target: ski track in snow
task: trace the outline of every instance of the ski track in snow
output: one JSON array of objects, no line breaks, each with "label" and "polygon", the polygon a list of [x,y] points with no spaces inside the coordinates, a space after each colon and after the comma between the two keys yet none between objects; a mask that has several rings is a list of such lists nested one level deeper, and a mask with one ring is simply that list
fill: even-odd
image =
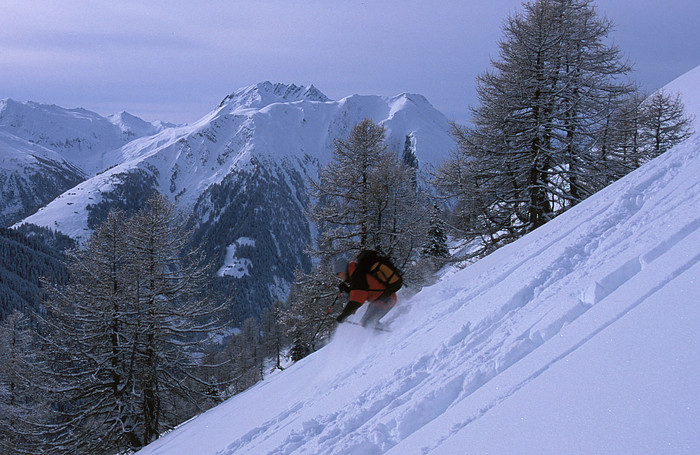
[{"label": "ski track in snow", "polygon": [[[458,423],[454,424],[448,434],[441,438],[432,446],[422,448],[422,453],[429,453],[438,448],[442,442],[448,439],[459,431],[485,414],[537,378],[554,365],[567,357],[600,333],[616,322],[657,292],[665,287],[674,279],[689,270],[700,262],[700,253],[660,280],[636,300],[621,307],[616,314],[612,315],[608,320],[604,322],[595,330],[588,333],[573,345],[565,349],[558,355],[547,362],[511,388],[500,394],[485,406],[480,407],[476,413]],[[519,352],[516,349],[512,358],[514,363],[535,349],[525,349]],[[700,233],[691,240],[692,244],[700,244]],[[484,381],[479,387],[484,385],[489,381]]]}]

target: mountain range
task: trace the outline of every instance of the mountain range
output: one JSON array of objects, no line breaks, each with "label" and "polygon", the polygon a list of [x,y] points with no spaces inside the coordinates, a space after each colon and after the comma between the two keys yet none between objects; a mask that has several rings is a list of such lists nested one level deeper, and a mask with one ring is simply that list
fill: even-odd
[{"label": "mountain range", "polygon": [[53,105],[45,105],[32,102],[21,103],[10,99],[0,100],[0,186],[0,226],[8,226],[34,212],[64,192],[104,169],[103,158],[108,151],[121,147],[135,138],[154,134],[173,125],[156,122],[151,124],[125,112],[104,117],[84,109],[66,109]]},{"label": "mountain range", "polygon": [[306,190],[310,178],[316,178],[331,156],[336,138],[346,138],[353,126],[366,118],[385,126],[387,145],[399,153],[410,147],[418,159],[420,172],[443,160],[454,146],[447,119],[421,95],[403,93],[393,97],[354,95],[333,102],[315,87],[264,82],[234,91],[206,116],[190,125],[176,125],[159,122],[149,123],[125,112],[105,117],[86,110],[4,100],[0,104],[0,194],[0,219],[3,226],[30,223],[59,231],[81,242],[112,208],[135,211],[153,190],[167,195],[182,210],[193,215],[195,242],[205,244],[226,292],[235,292],[237,316],[258,316],[269,303],[286,295],[295,269],[309,270],[311,263],[305,251],[312,239],[312,228],[303,211],[308,203]]}]

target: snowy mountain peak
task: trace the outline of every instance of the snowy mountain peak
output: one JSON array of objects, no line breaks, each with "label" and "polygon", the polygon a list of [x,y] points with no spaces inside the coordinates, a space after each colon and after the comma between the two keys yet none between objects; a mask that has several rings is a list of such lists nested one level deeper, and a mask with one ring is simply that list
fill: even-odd
[{"label": "snowy mountain peak", "polygon": [[[335,102],[331,101],[313,85],[301,86],[263,82],[252,86],[242,88],[227,96],[221,106],[195,123],[177,128],[170,128],[153,135],[149,134],[151,125],[125,112],[101,119],[112,131],[111,136],[101,135],[119,146],[93,155],[95,163],[91,166],[80,165],[80,169],[91,169],[95,179],[73,192],[75,200],[59,199],[25,221],[41,225],[49,225],[71,236],[81,237],[89,233],[86,216],[88,204],[93,205],[102,198],[101,194],[115,190],[112,175],[146,169],[157,169],[159,191],[168,195],[186,210],[192,209],[200,198],[205,196],[212,185],[220,185],[233,175],[242,175],[251,170],[248,166],[254,159],[280,171],[301,173],[300,182],[306,181],[305,174],[314,172],[332,156],[334,139],[346,136],[354,125],[367,117],[385,126],[387,145],[398,153],[404,150],[409,135],[417,158],[422,163],[437,163],[454,145],[447,119],[421,95],[404,94],[389,98],[372,95],[352,95]],[[58,137],[61,144],[74,144],[72,159],[62,150],[57,150],[72,163],[85,163],[85,158],[80,155],[95,134],[75,134],[80,140],[66,140],[67,136],[73,136],[70,125],[64,125],[47,137]],[[129,131],[141,137],[124,143]],[[203,210],[214,218],[217,211]],[[98,175],[99,170],[110,169]],[[85,210],[75,210],[78,205]],[[28,141],[36,136],[28,135]]]},{"label": "snowy mountain peak", "polygon": [[119,148],[138,137],[154,135],[168,126],[160,123],[149,123],[128,113],[116,114],[107,118],[83,108],[66,109],[59,106],[30,102],[18,102],[7,98],[0,103],[0,129],[27,141],[57,152],[88,175],[93,175],[104,170],[104,154]]},{"label": "snowy mountain peak", "polygon": [[98,114],[87,110],[83,108],[77,108],[67,109],[56,105],[39,103],[31,101],[21,102],[9,98],[4,100],[0,105],[0,126],[5,126],[6,121],[21,119],[28,116],[50,116],[72,120],[95,121],[103,118]]},{"label": "snowy mountain peak", "polygon": [[125,138],[134,138],[154,135],[167,128],[175,127],[176,125],[159,121],[153,122],[148,122],[125,111],[124,111],[106,116],[109,121],[120,129]]},{"label": "snowy mountain peak", "polygon": [[107,117],[112,123],[119,126],[128,125],[135,125],[141,127],[143,127],[150,124],[140,118],[133,115],[126,111],[121,111],[121,112],[109,115]]},{"label": "snowy mountain peak", "polygon": [[390,103],[394,102],[398,102],[400,101],[413,103],[419,106],[432,106],[430,102],[423,95],[404,92],[389,99]]},{"label": "snowy mountain peak", "polygon": [[294,84],[289,85],[281,83],[274,84],[268,81],[265,81],[251,86],[240,89],[229,95],[220,103],[219,108],[227,106],[235,110],[239,108],[260,108],[274,103],[299,101],[306,100],[311,101],[326,102],[331,100],[313,85],[303,86],[298,86]]}]

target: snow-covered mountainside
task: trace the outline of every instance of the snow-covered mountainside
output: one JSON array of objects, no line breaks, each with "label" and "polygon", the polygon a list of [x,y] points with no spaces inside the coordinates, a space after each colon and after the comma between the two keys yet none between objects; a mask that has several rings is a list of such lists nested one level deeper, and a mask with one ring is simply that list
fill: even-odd
[{"label": "snow-covered mountainside", "polygon": [[367,117],[386,127],[387,144],[399,154],[409,145],[419,160],[419,170],[443,160],[454,146],[447,119],[421,95],[403,94],[390,98],[354,95],[338,101],[330,100],[313,86],[303,87],[265,82],[238,90],[225,98],[215,110],[194,124],[164,130],[157,134],[136,139],[103,155],[103,172],[73,188],[24,221],[56,229],[75,238],[84,238],[113,206],[129,210],[134,201],[140,201],[154,189],[168,196],[186,211],[193,211],[197,225],[196,241],[204,241],[223,278],[235,288],[237,306],[253,305],[249,314],[255,315],[271,301],[285,296],[295,268],[307,269],[311,266],[305,250],[311,240],[311,229],[303,211],[307,203],[306,188],[309,177],[317,177],[320,167],[330,159],[335,138],[346,138],[352,127]]},{"label": "snow-covered mountainside", "polygon": [[138,137],[154,134],[172,125],[155,122],[151,124],[124,112],[106,118],[96,113],[83,109],[67,109],[57,106],[29,102],[23,103],[8,99],[0,100],[0,131],[4,131],[27,141],[57,152],[66,160],[86,174],[93,175],[105,169],[103,156],[106,152],[120,147]]},{"label": "snow-covered mountainside", "polygon": [[[326,347],[232,399],[192,420],[143,449],[139,455],[230,454],[558,454],[567,453],[700,454],[700,344],[698,290],[700,279],[700,134],[695,136],[516,242],[465,268],[444,269],[438,283],[412,296],[404,294],[383,321],[392,332],[377,332],[343,324]],[[666,87],[671,91],[681,90],[689,110],[700,118],[700,67]]]},{"label": "snow-covered mountainside", "polygon": [[165,129],[175,127],[179,125],[161,121],[148,122],[125,111],[119,113],[108,115],[106,118],[113,124],[119,128],[122,140],[129,141],[140,137],[151,136]]},{"label": "snow-covered mountainside", "polygon": [[58,153],[10,134],[0,129],[0,227],[8,226],[37,210],[68,189],[81,182],[87,177],[82,171],[66,160]]},{"label": "snow-covered mountainside", "polygon": [[82,109],[66,109],[56,106],[30,102],[22,103],[10,99],[0,100],[0,196],[0,226],[8,226],[28,216],[66,191],[93,175],[104,170],[104,157],[107,152],[120,147],[136,138],[155,134],[174,125],[159,122],[149,123],[125,112],[107,117]]}]

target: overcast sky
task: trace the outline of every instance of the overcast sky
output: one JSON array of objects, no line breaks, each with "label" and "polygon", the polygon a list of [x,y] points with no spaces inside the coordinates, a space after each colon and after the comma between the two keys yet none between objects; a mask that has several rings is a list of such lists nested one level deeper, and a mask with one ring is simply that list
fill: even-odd
[{"label": "overcast sky", "polygon": [[[7,0],[0,2],[0,98],[56,104],[66,108],[83,107],[104,115],[124,110],[150,121],[192,122],[210,112],[229,92],[264,80],[302,85],[313,84],[333,100],[357,93],[391,96],[404,92],[420,93],[450,118],[465,121],[468,117],[468,106],[476,104],[474,76],[489,69],[490,58],[497,57],[497,42],[502,36],[502,22],[521,7],[521,0],[249,0],[245,1],[219,0],[82,0]],[[613,19],[617,27],[610,36],[635,66],[633,78],[649,91],[661,86],[700,64],[700,0],[597,0],[598,13]]]}]

